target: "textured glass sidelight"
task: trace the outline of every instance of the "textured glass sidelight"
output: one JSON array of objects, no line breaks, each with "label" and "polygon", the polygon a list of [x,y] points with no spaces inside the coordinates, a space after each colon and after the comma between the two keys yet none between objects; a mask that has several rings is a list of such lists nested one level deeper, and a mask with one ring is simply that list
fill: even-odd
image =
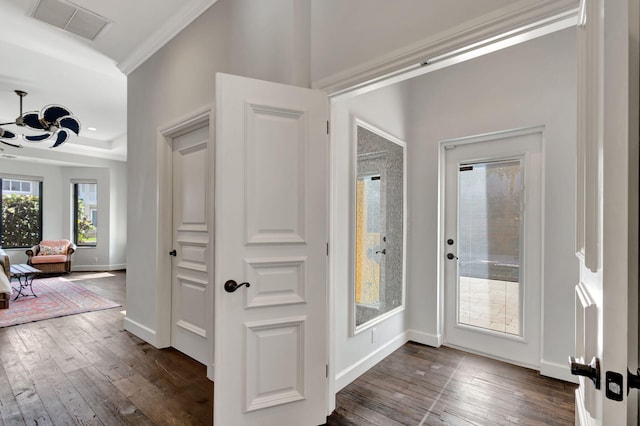
[{"label": "textured glass sidelight", "polygon": [[356,216],[356,303],[376,308],[380,307],[380,295],[381,269],[384,255],[381,253],[383,238],[381,202],[381,184],[380,176],[358,178],[356,190],[357,205]]},{"label": "textured glass sidelight", "polygon": [[352,288],[354,299],[354,331],[361,330],[373,322],[402,307],[404,300],[404,189],[404,146],[400,141],[396,142],[362,127],[357,126],[357,134],[356,169],[354,195],[355,206],[353,239],[354,271]]},{"label": "textured glass sidelight", "polygon": [[522,328],[521,313],[522,273],[522,246],[523,176],[521,163],[518,159],[467,164],[461,165],[458,174],[458,307],[458,323],[514,335],[521,335]]}]

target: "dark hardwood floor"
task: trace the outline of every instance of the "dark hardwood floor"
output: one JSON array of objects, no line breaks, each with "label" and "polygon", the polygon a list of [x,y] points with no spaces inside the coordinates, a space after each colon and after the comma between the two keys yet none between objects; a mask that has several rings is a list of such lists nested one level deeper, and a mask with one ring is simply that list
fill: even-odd
[{"label": "dark hardwood floor", "polygon": [[213,420],[213,383],[206,379],[206,367],[172,349],[157,350],[123,329],[125,290],[125,273],[111,273],[73,273],[67,277],[103,296],[122,304],[123,307],[53,319],[0,329],[0,425],[119,425],[123,424],[146,425],[211,425]]},{"label": "dark hardwood floor", "polygon": [[328,425],[548,425],[574,425],[574,395],[575,385],[545,377],[532,370],[489,359],[446,347],[434,348],[410,342],[385,359],[338,393],[335,412],[329,418]]},{"label": "dark hardwood floor", "polygon": [[[120,303],[123,307],[48,320],[0,329],[0,425],[206,425],[212,424],[214,384],[206,379],[206,367],[172,349],[158,350],[122,329],[125,298],[125,274],[121,272],[110,273],[73,273],[67,277],[103,296]],[[573,424],[573,385],[540,376],[535,372],[448,348],[436,349],[412,343],[408,343],[337,394],[337,409],[328,419],[328,425],[498,425],[502,424],[561,425]],[[293,419],[289,426],[297,426]]]}]

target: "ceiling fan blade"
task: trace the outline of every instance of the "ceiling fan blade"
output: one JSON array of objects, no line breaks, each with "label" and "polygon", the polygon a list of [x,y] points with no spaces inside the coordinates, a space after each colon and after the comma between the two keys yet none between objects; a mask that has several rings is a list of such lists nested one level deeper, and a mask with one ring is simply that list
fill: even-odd
[{"label": "ceiling fan blade", "polygon": [[72,115],[72,113],[64,107],[60,105],[48,105],[43,108],[41,112],[41,118],[45,121],[51,123],[55,122],[62,117]]},{"label": "ceiling fan blade", "polygon": [[49,133],[45,133],[45,134],[30,136],[24,135],[24,139],[31,142],[40,142],[48,139],[53,135]]},{"label": "ceiling fan blade", "polygon": [[17,148],[23,148],[23,146],[19,144],[15,144],[7,142],[4,140],[0,139],[0,143],[2,143],[9,146]]},{"label": "ceiling fan blade", "polygon": [[74,116],[66,116],[59,119],[59,124],[61,128],[65,128],[72,131],[73,132],[77,135],[79,135],[80,127],[80,123],[78,119]]},{"label": "ceiling fan blade", "polygon": [[33,129],[44,130],[44,128],[39,119],[39,115],[37,111],[32,111],[34,112],[29,112],[25,113],[22,117],[22,123],[27,126]]},{"label": "ceiling fan blade", "polygon": [[57,136],[56,141],[50,148],[55,148],[61,145],[68,140],[69,136],[69,132],[64,129],[62,129],[56,133]]},{"label": "ceiling fan blade", "polygon": [[0,138],[5,139],[14,139],[18,136],[16,134],[10,131],[0,128]]}]

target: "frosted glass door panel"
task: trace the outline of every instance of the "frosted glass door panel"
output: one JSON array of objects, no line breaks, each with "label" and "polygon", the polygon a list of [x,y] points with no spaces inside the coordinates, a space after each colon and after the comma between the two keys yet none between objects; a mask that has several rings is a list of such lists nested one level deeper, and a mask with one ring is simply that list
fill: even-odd
[{"label": "frosted glass door panel", "polygon": [[458,210],[458,323],[515,335],[521,335],[521,295],[522,291],[521,268],[522,202],[523,198],[522,169],[520,159],[460,165],[459,171]]}]

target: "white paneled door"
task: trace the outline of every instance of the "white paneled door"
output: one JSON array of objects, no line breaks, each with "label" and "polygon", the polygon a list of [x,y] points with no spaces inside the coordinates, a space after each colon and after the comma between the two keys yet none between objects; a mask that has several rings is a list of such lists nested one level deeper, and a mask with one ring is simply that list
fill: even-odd
[{"label": "white paneled door", "polygon": [[216,81],[216,134],[215,383],[214,420],[216,425],[319,425],[326,421],[327,303],[328,144],[327,128],[328,100],[323,92],[218,73]]},{"label": "white paneled door", "polygon": [[209,126],[206,125],[173,138],[172,172],[173,222],[172,297],[172,315],[171,346],[204,364],[209,366],[209,355],[206,330],[208,282],[207,260],[209,239],[209,233],[207,205],[210,196],[207,192]]},{"label": "white paneled door", "polygon": [[576,352],[571,364],[572,373],[580,375],[580,385],[576,392],[576,425],[638,425],[638,391],[633,389],[638,383],[630,382],[627,370],[637,375],[638,347],[638,142],[640,0],[582,0],[578,36],[578,147],[577,252],[580,263],[580,280],[576,287]]}]

